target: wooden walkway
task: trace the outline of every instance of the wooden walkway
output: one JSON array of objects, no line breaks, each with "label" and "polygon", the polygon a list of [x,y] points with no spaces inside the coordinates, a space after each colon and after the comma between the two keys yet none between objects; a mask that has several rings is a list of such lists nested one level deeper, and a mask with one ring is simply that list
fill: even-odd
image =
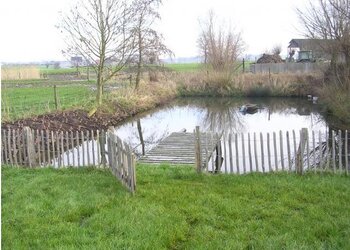
[{"label": "wooden walkway", "polygon": [[[194,133],[174,132],[162,141],[155,147],[149,151],[146,155],[140,158],[140,162],[149,163],[159,163],[182,164],[195,164],[195,137]],[[212,134],[206,133],[201,133],[200,137],[201,139],[201,144],[202,164],[204,164],[205,157],[206,153],[206,143],[208,146],[208,160],[210,156],[215,149],[215,138]]]}]

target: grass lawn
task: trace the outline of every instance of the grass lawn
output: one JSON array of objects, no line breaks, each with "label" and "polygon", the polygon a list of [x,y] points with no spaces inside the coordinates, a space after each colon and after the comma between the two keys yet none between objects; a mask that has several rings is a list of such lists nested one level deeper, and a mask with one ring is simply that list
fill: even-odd
[{"label": "grass lawn", "polygon": [[198,71],[202,68],[202,64],[200,63],[175,63],[173,64],[165,64],[165,68],[166,67],[172,70],[179,72],[193,72]]},{"label": "grass lawn", "polygon": [[[47,87],[15,88],[3,88],[1,92],[2,110],[2,117],[7,120],[10,120],[28,116],[42,114],[54,110],[55,108],[54,89],[52,85]],[[60,110],[77,105],[81,106],[84,101],[87,101],[94,93],[85,86],[57,86],[57,93]]]},{"label": "grass lawn", "polygon": [[311,175],[299,176],[291,174],[255,174],[242,176],[226,175],[209,176],[196,174],[194,170],[188,167],[177,167],[137,165],[137,191],[135,195],[128,193],[107,170],[81,169],[30,169],[2,168],[2,248],[8,249],[180,249],[344,249],[350,246],[350,177],[335,175]]},{"label": "grass lawn", "polygon": [[[75,67],[69,68],[52,68],[40,67],[40,72],[41,74],[50,75],[65,74],[69,74],[76,73],[77,71]],[[80,68],[81,70],[86,68],[80,67]]]}]

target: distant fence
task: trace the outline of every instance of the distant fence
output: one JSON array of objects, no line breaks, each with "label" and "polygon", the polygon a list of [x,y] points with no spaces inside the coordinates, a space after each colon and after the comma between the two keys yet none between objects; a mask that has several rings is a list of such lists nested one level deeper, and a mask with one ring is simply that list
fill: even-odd
[{"label": "distant fence", "polygon": [[[294,130],[290,132],[268,133],[237,133],[231,134],[221,137],[216,134],[217,140],[216,146],[207,144],[204,147],[196,143],[196,152],[202,152],[202,154],[197,154],[196,160],[197,170],[214,173],[218,172],[225,173],[233,173],[242,174],[252,172],[264,172],[283,171],[296,172],[300,174],[306,171],[313,171],[317,172],[321,171],[342,172],[348,174],[350,169],[349,160],[349,140],[348,131],[330,131],[326,133],[311,131],[311,135],[307,129],[303,129],[296,133]],[[197,142],[201,133],[196,133],[195,136]],[[214,147],[216,150],[212,153],[210,150]],[[200,159],[201,155],[205,159]],[[200,162],[205,162],[205,164],[200,164]]]},{"label": "distant fence", "polygon": [[33,130],[26,126],[23,130],[15,129],[1,130],[1,146],[2,152],[1,163],[14,166],[33,167],[43,167],[52,166],[56,168],[67,167],[84,167],[89,166],[108,167],[115,176],[133,193],[136,187],[135,158],[129,146],[115,135],[112,127],[107,131],[89,131],[63,132],[43,130]]},{"label": "distant fence", "polygon": [[250,65],[250,71],[253,73],[308,73],[317,72],[323,70],[327,67],[328,64],[324,63],[311,63],[307,62],[309,63],[265,63],[259,64],[255,63]]}]

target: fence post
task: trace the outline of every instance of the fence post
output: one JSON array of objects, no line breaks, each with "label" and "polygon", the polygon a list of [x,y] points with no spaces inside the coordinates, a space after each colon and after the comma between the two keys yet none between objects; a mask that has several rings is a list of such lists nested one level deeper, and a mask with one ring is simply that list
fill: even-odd
[{"label": "fence post", "polygon": [[55,105],[55,109],[58,110],[58,101],[57,92],[57,88],[55,84],[54,87],[54,97]]},{"label": "fence post", "polygon": [[306,145],[307,138],[308,134],[308,132],[307,128],[302,128],[300,135],[300,142],[298,150],[296,160],[296,170],[298,174],[302,175],[303,171],[303,158]]},{"label": "fence post", "polygon": [[101,161],[101,165],[104,167],[106,166],[106,153],[105,149],[106,139],[106,134],[105,130],[102,130],[99,138],[100,151],[101,157],[100,156]]},{"label": "fence post", "polygon": [[32,130],[28,127],[24,127],[23,129],[24,133],[24,137],[25,141],[24,142],[24,146],[27,152],[28,159],[28,163],[29,167],[34,167],[37,165],[36,160],[35,144],[33,135]]},{"label": "fence post", "polygon": [[197,172],[200,173],[202,172],[201,161],[202,163],[201,157],[201,153],[200,136],[200,131],[199,126],[196,126],[195,133],[195,159]]}]

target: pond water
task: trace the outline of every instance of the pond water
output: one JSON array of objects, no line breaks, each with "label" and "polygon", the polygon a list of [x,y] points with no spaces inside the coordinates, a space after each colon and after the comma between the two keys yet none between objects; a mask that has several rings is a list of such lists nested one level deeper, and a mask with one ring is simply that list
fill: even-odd
[{"label": "pond water", "polygon": [[[129,119],[117,127],[116,134],[123,140],[130,144],[138,156],[156,146],[163,139],[173,132],[177,132],[184,130],[191,133],[195,128],[195,126],[200,126],[201,131],[207,131],[231,133],[276,132],[281,131],[298,131],[302,128],[307,128],[310,130],[326,132],[328,125],[319,111],[319,106],[306,99],[294,98],[182,98],[162,107]],[[259,108],[256,113],[250,114],[240,112],[240,107],[248,103],[257,104]]]}]

